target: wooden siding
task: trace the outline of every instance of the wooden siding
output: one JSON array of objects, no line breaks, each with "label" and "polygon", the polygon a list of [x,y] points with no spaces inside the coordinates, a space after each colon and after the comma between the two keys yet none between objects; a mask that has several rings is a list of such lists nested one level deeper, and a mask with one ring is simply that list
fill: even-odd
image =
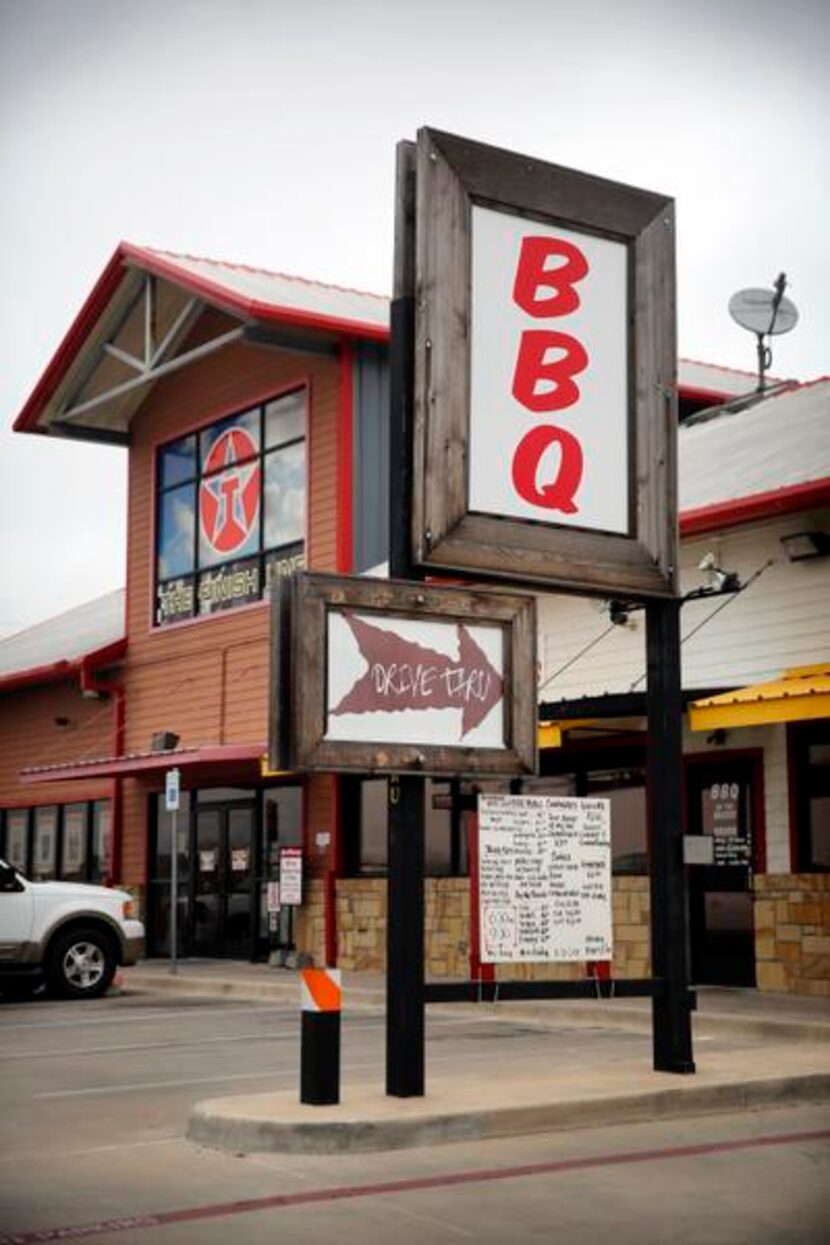
[{"label": "wooden siding", "polygon": [[142,887],[147,881],[148,826],[149,798],[153,783],[128,779],[123,782],[122,807],[122,824],[123,828],[122,849],[122,883],[130,887]]},{"label": "wooden siding", "polygon": [[[159,629],[152,626],[154,549],[154,453],[158,444],[296,383],[308,385],[310,410],[309,463],[310,563],[321,569],[335,568],[336,488],[336,437],[338,369],[336,360],[236,344],[160,381],[133,421],[130,453],[127,622],[129,647],[125,670],[127,694],[127,751],[147,749],[153,732],[164,728],[177,732],[183,745],[248,743],[265,743],[267,735],[267,660],[268,608],[265,603],[231,610],[211,618]],[[226,323],[223,318],[211,312],[201,332],[220,332]]]},{"label": "wooden siding", "polygon": [[309,871],[313,874],[319,874],[331,867],[331,848],[321,847],[316,843],[316,835],[320,832],[329,833],[334,841],[336,811],[335,780],[331,775],[318,774],[309,776],[306,787],[304,822],[304,845]]},{"label": "wooden siding", "polygon": [[[782,550],[781,536],[827,524],[827,513],[777,519],[682,542],[681,563],[684,592],[704,584],[698,563],[711,550],[724,570],[737,571],[744,584],[760,569],[762,573],[742,594],[687,603],[681,617],[683,684],[687,687],[736,687],[775,678],[789,667],[809,664],[830,658],[830,563],[826,558],[790,564]],[[645,691],[645,626],[643,612],[633,612],[629,625],[612,628],[600,641],[565,670],[560,669],[610,626],[607,611],[602,612],[599,603],[561,596],[542,597],[539,607],[539,648],[543,664],[541,701],[552,701],[604,692]],[[767,871],[785,873],[791,869],[787,775],[786,731],[782,725],[730,731],[728,747],[763,749]],[[684,732],[684,753],[717,752],[704,733]]]},{"label": "wooden siding", "polygon": [[[83,699],[76,682],[59,682],[6,693],[0,696],[0,807],[4,808],[64,803],[110,797],[111,783],[101,779],[84,782],[20,785],[19,771],[27,766],[56,764],[69,760],[104,756],[112,752],[115,707],[109,699]],[[55,718],[68,718],[68,726],[57,726]]]},{"label": "wooden siding", "polygon": [[[230,347],[160,381],[133,420],[129,470],[127,630],[129,646],[124,673],[127,713],[126,751],[146,751],[156,730],[176,731],[183,746],[261,743],[264,754],[267,738],[269,612],[267,603],[245,606],[205,619],[164,628],[153,628],[154,558],[154,455],[160,444],[292,386],[307,385],[309,399],[308,492],[309,538],[306,552],[309,564],[320,570],[336,570],[336,458],[339,367],[336,359],[238,344]],[[123,875],[125,882],[139,886],[146,882],[149,796],[161,788],[161,778],[124,781]],[[311,792],[308,824],[313,830],[332,829],[333,798],[323,782]],[[216,313],[207,313],[199,325],[193,341],[221,332],[234,323]]]},{"label": "wooden siding", "polygon": [[[826,559],[789,563],[779,542],[782,536],[813,527],[827,526],[828,512],[773,520],[683,542],[681,553],[682,592],[704,585],[705,580],[697,565],[709,550],[725,570],[738,572],[744,584],[771,560],[755,582],[735,598],[724,597],[688,603],[681,614],[681,635],[686,638],[681,649],[684,687],[707,687],[744,685],[777,677],[784,669],[830,658],[830,561]],[[550,701],[611,691],[644,690],[645,626],[643,612],[632,613],[630,626],[615,627],[586,654],[563,671],[562,667],[609,626],[608,614],[597,601],[551,594],[539,599],[539,651],[542,664],[541,699]],[[713,618],[692,636],[688,634],[712,614]],[[725,606],[714,618],[715,608]]]}]

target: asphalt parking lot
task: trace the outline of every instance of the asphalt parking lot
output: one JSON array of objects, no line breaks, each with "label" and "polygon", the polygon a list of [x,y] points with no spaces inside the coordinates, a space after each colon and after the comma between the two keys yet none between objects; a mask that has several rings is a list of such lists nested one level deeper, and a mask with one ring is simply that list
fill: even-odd
[{"label": "asphalt parking lot", "polygon": [[[0,1119],[0,1242],[95,1238],[123,1242],[223,1242],[234,1232],[246,1241],[315,1241],[362,1242],[371,1230],[378,1242],[475,1240],[489,1243],[561,1239],[598,1241],[616,1215],[618,1240],[820,1241],[827,1238],[830,1179],[827,1108],[808,1105],[768,1112],[444,1146],[396,1153],[339,1156],[237,1155],[206,1151],[182,1138],[190,1106],[201,1099],[298,1086],[299,1014],[286,1005],[125,994],[83,1004],[36,1000],[26,1004],[0,1003],[0,1058],[3,1070]],[[590,1027],[548,1029],[445,1012],[428,1018],[427,1069],[491,1068],[494,1078],[554,1060],[564,1069],[591,1057],[604,1062],[651,1056],[648,1035]],[[366,1010],[345,1017],[342,1077],[344,1096],[353,1082],[383,1081],[384,1022],[382,1012]],[[671,1211],[687,1235],[669,1231],[665,1190],[671,1188]]]}]

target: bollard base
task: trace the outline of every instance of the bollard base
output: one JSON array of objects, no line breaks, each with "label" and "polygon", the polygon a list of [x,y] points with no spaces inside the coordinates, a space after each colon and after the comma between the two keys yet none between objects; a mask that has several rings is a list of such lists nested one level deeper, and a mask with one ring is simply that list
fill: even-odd
[{"label": "bollard base", "polygon": [[302,1014],[301,1033],[301,1069],[300,1100],[303,1104],[325,1106],[339,1104],[340,1097],[340,1012],[316,1012],[303,1010]]}]

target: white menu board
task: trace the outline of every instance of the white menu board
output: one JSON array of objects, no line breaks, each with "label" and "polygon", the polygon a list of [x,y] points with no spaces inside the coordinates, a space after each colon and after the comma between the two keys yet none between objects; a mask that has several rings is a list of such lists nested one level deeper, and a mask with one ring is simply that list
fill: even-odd
[{"label": "white menu board", "polygon": [[610,801],[597,798],[486,795],[479,798],[479,869],[481,960],[489,963],[598,961],[612,958],[612,918]]}]

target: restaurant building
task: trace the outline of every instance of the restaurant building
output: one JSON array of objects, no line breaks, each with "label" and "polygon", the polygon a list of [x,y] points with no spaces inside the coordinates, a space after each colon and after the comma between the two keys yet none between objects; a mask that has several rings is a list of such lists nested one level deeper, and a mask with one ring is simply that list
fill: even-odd
[{"label": "restaurant building", "polygon": [[[0,848],[31,875],[105,878],[133,889],[145,910],[151,955],[169,953],[172,815],[164,809],[165,774],[175,766],[181,773],[182,803],[177,815],[180,950],[186,955],[261,958],[277,943],[345,967],[381,968],[385,934],[386,781],[268,773],[269,586],[298,567],[358,574],[383,565],[387,549],[388,300],[247,268],[121,244],[15,422],[18,431],[123,445],[129,460],[126,589],[0,643]],[[700,562],[712,552],[711,571],[735,570],[742,590],[690,600],[683,612],[710,658],[686,667],[689,828],[712,837],[720,856],[688,877],[695,971],[699,980],[739,980],[769,988],[830,994],[828,852],[830,669],[828,560],[818,555],[789,561],[780,537],[810,533],[826,552],[830,480],[818,429],[830,412],[830,384],[782,387],[780,396],[734,409],[728,404],[755,386],[748,375],[681,361],[679,391],[684,589],[701,586]],[[641,976],[648,971],[648,855],[643,773],[646,741],[642,702],[642,617],[625,605],[546,595],[540,613],[542,776],[526,788],[610,795],[615,829],[615,974]],[[453,783],[427,783],[427,969],[434,976],[468,976],[471,952],[467,820]],[[266,899],[285,847],[303,851],[303,902],[269,923]],[[767,707],[747,724],[711,724],[747,702]],[[814,672],[791,677],[779,694],[756,687],[809,664]],[[794,478],[780,484],[776,473],[796,443]],[[798,433],[784,446],[772,435],[778,419]],[[763,467],[743,455],[758,446]]]}]

